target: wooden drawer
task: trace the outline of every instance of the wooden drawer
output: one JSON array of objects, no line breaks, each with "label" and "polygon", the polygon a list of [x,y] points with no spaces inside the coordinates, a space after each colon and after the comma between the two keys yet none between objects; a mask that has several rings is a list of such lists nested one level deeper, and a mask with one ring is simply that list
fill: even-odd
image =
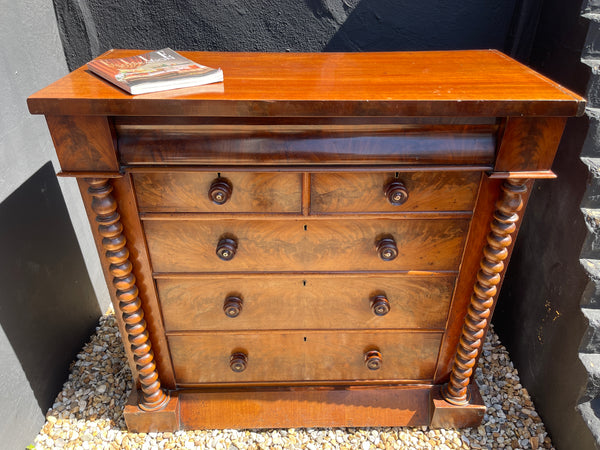
[{"label": "wooden drawer", "polygon": [[[233,212],[292,213],[301,211],[301,173],[264,173],[242,172],[223,173],[181,172],[153,172],[151,173],[133,173],[133,179],[140,212]],[[217,204],[208,197],[212,183],[219,177],[231,185],[231,195],[225,203]]]},{"label": "wooden drawer", "polygon": [[[388,219],[338,220],[307,220],[196,220],[151,220],[144,223],[153,268],[155,272],[168,272],[311,271],[457,270],[459,264],[469,219],[421,219],[399,220]],[[384,236],[392,236],[398,246],[398,257],[390,261],[381,260],[375,245]],[[219,258],[216,253],[217,246],[224,236],[236,239],[237,250],[233,259],[226,261]]]},{"label": "wooden drawer", "polygon": [[[338,329],[424,328],[444,329],[455,279],[452,275],[436,276],[325,276],[311,275],[307,276],[268,277],[264,276],[190,279],[158,279],[157,283],[166,331],[199,330]],[[372,308],[372,300],[384,295],[389,303],[389,312],[378,316]],[[242,299],[242,308],[233,308],[231,317],[225,314],[224,305],[230,296]],[[229,304],[235,306],[235,299]]]},{"label": "wooden drawer", "polygon": [[[215,384],[249,382],[266,383],[270,382],[321,381],[352,382],[356,380],[367,380],[430,381],[433,377],[442,334],[435,332],[426,333],[381,331],[377,332],[329,332],[308,330],[301,332],[236,333],[211,333],[176,335],[170,334],[168,338],[177,383],[188,385],[207,383]],[[365,364],[365,352],[377,348],[382,355],[383,364],[379,370],[369,370]],[[230,367],[231,353],[244,351],[248,358],[246,369],[242,372],[234,372]]]},{"label": "wooden drawer", "polygon": [[[439,171],[435,172],[343,173],[315,173],[311,175],[311,213],[378,212],[445,211],[469,211],[473,209],[481,174],[480,172],[448,172]],[[408,195],[403,204],[392,204],[386,194],[386,189],[392,183],[398,183],[394,187],[398,187]],[[389,194],[393,194],[390,189]]]},{"label": "wooden drawer", "polygon": [[316,165],[455,165],[492,164],[494,160],[498,127],[494,118],[465,119],[463,124],[450,124],[456,119],[410,119],[393,117],[361,118],[342,118],[336,114],[335,118],[302,117],[286,118],[207,118],[172,117],[168,118],[115,118],[115,125],[121,162],[127,165],[229,165]]}]

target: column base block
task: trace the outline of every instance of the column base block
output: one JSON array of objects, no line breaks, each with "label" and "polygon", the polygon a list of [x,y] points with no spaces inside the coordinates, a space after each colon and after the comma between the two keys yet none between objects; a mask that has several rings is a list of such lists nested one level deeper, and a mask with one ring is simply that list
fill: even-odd
[{"label": "column base block", "polygon": [[172,432],[180,429],[180,404],[178,392],[174,391],[170,392],[170,398],[168,402],[162,409],[155,411],[145,411],[139,408],[138,403],[139,390],[133,389],[130,395],[124,410],[124,417],[127,427],[130,432]]},{"label": "column base block", "polygon": [[468,387],[469,404],[457,406],[446,401],[441,394],[441,386],[437,385],[433,386],[430,392],[430,427],[435,428],[458,428],[479,426],[483,419],[486,408],[484,404],[478,388],[476,384],[472,383]]}]

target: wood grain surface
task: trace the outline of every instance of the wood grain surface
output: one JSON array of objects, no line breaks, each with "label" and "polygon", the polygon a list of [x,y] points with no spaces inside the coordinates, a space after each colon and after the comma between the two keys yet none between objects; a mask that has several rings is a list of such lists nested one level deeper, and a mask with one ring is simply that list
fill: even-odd
[{"label": "wood grain surface", "polygon": [[116,139],[114,130],[109,119],[105,117],[73,116],[46,116],[46,120],[62,170],[67,171],[119,171],[120,167],[115,147]]},{"label": "wood grain surface", "polygon": [[[333,332],[304,330],[292,332],[268,332],[180,334],[168,334],[177,383],[186,385],[208,383],[219,383],[319,381],[398,380],[426,381],[432,379],[442,333],[409,333],[385,331],[371,332]],[[370,370],[365,366],[364,352],[376,347],[383,354],[383,364],[380,370]],[[248,355],[248,366],[243,372],[235,372],[230,369],[230,355],[240,350]]]},{"label": "wood grain surface", "polygon": [[509,171],[542,171],[551,169],[555,154],[558,148],[567,119],[566,117],[556,117],[538,118],[523,117],[519,118],[508,118],[504,133],[498,152],[494,170],[500,172]]},{"label": "wood grain surface", "polygon": [[[163,315],[167,331],[190,330],[229,330],[318,329],[344,329],[419,328],[440,329],[444,328],[455,279],[454,275],[422,276],[397,275],[393,276],[308,276],[263,277],[239,277],[231,276],[226,279],[203,277],[199,279],[156,279],[161,302]],[[237,317],[231,318],[225,315],[223,308],[225,298],[236,295],[243,299],[242,309]],[[386,295],[391,307],[389,312],[382,316],[375,315],[371,308],[371,298],[382,294]]]},{"label": "wood grain surface", "polygon": [[352,387],[338,388],[295,387],[291,388],[251,389],[186,390],[181,392],[181,424],[184,429],[261,428],[320,427],[417,426],[426,426],[429,422],[429,386],[408,386],[392,387],[386,386]]},{"label": "wood grain surface", "polygon": [[[143,221],[154,272],[168,272],[309,271],[438,270],[454,270],[458,268],[469,219],[425,219],[403,220],[384,219],[374,220],[311,220],[306,218],[301,220],[281,220],[275,221],[261,220],[241,221],[228,219],[196,221],[173,220]],[[383,261],[376,252],[376,242],[385,235],[393,236],[399,248],[398,257],[391,261]],[[218,242],[223,236],[232,237],[237,243],[237,254],[227,262],[219,259],[215,253]]]},{"label": "wood grain surface", "polygon": [[[428,115],[491,116],[554,115],[565,116],[583,113],[585,103],[582,98],[497,51],[476,50],[447,52],[305,53],[285,53],[181,52],[185,56],[209,67],[221,67],[224,73],[224,83],[134,96],[128,94],[82,67],[28,98],[30,112],[36,114],[82,114],[160,116],[333,116],[419,116]],[[143,54],[143,50],[110,50],[100,58],[116,58]]]},{"label": "wood grain surface", "polygon": [[248,124],[246,119],[230,119],[229,123],[217,123],[199,124],[194,122],[177,124],[159,123],[152,117],[148,122],[137,120],[133,123],[120,121],[116,128],[121,161],[127,165],[156,164],[198,164],[233,165],[256,164],[275,165],[312,164],[419,164],[491,164],[495,159],[497,124],[458,124],[454,125],[407,123],[367,120],[363,123],[298,123],[281,120],[266,124]]},{"label": "wood grain surface", "polygon": [[[316,173],[311,175],[311,212],[318,213],[361,212],[395,212],[418,211],[469,211],[473,209],[481,174],[476,172],[425,172],[355,173]],[[390,182],[395,180],[402,182],[408,192],[408,200],[401,205],[397,206],[390,203],[384,193],[384,187]]]},{"label": "wood grain surface", "polygon": [[[150,336],[155,361],[160,374],[160,380],[165,388],[173,389],[175,384],[173,370],[168,347],[166,340],[164,325],[160,308],[158,295],[152,275],[150,260],[142,225],[138,213],[132,180],[130,176],[126,176],[112,180],[113,193],[117,199],[122,222],[129,252],[129,258],[133,265],[133,273],[136,279],[136,284],[139,290],[142,307]],[[129,343],[126,348],[130,347]]]},{"label": "wood grain surface", "polygon": [[[460,338],[472,293],[481,291],[480,261],[495,261],[488,250],[504,235],[489,230],[495,207],[504,214],[514,200],[497,203],[502,178],[547,177],[567,116],[583,114],[586,100],[495,50],[442,52],[284,53],[183,52],[184,56],[224,71],[224,83],[131,96],[82,67],[28,98],[30,113],[45,114],[63,171],[72,176],[91,179],[92,206],[82,178],[79,183],[100,255],[120,252],[116,265],[101,256],[113,303],[131,323],[147,323],[147,329],[118,321],[139,394],[125,412],[133,431],[182,428],[427,425],[430,418],[439,425],[477,425],[484,411],[477,394],[469,397],[478,405],[448,407],[435,396],[458,355],[452,383],[461,389],[472,379],[468,369],[476,363],[482,321],[466,343]],[[504,269],[488,289],[484,307],[471,307],[467,327],[492,315]],[[161,408],[159,381],[167,388],[181,388],[163,410],[151,413],[138,407]],[[110,50],[100,58],[115,58],[145,53],[140,50]],[[377,317],[372,310],[372,297],[385,314]],[[451,398],[461,402],[470,396],[457,391]],[[508,261],[514,242],[504,241]],[[224,313],[226,298],[231,317]]]},{"label": "wood grain surface", "polygon": [[[213,172],[206,173],[194,172],[167,172],[165,173],[135,173],[133,176],[140,212],[210,212],[214,213],[231,212],[277,212],[284,213],[301,211],[301,174],[297,173]],[[211,184],[219,176],[228,180],[233,188],[231,198],[221,205],[215,204],[208,195]]]}]

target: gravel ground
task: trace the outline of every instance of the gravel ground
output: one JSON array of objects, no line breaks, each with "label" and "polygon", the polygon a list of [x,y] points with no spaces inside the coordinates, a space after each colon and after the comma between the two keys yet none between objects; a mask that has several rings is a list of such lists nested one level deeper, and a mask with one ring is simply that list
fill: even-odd
[{"label": "gravel ground", "polygon": [[378,428],[247,430],[216,430],[167,433],[130,433],[126,431],[122,410],[132,386],[131,375],[120,339],[114,315],[109,313],[102,317],[96,332],[82,350],[72,365],[69,378],[46,416],[46,422],[35,441],[35,449],[63,448],[80,449],[215,449],[226,450],[259,449],[461,449],[523,449],[554,448],[527,392],[519,383],[519,379],[506,350],[492,330],[488,335],[476,375],[484,401],[488,407],[482,426],[462,430],[417,428]]}]

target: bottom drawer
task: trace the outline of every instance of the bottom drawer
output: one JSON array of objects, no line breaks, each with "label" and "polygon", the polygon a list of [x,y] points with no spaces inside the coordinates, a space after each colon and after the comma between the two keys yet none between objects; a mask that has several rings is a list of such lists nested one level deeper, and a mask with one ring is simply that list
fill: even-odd
[{"label": "bottom drawer", "polygon": [[[433,377],[442,333],[432,332],[403,332],[382,330],[376,332],[346,331],[337,333],[317,331],[238,333],[213,333],[169,335],[168,339],[178,385],[241,383],[295,382],[318,381],[347,382],[371,380],[414,381],[431,381]],[[379,350],[383,362],[378,370],[370,370],[365,363],[365,353],[371,350]],[[234,352],[247,355],[245,370],[238,372],[231,369],[231,356]]]}]

